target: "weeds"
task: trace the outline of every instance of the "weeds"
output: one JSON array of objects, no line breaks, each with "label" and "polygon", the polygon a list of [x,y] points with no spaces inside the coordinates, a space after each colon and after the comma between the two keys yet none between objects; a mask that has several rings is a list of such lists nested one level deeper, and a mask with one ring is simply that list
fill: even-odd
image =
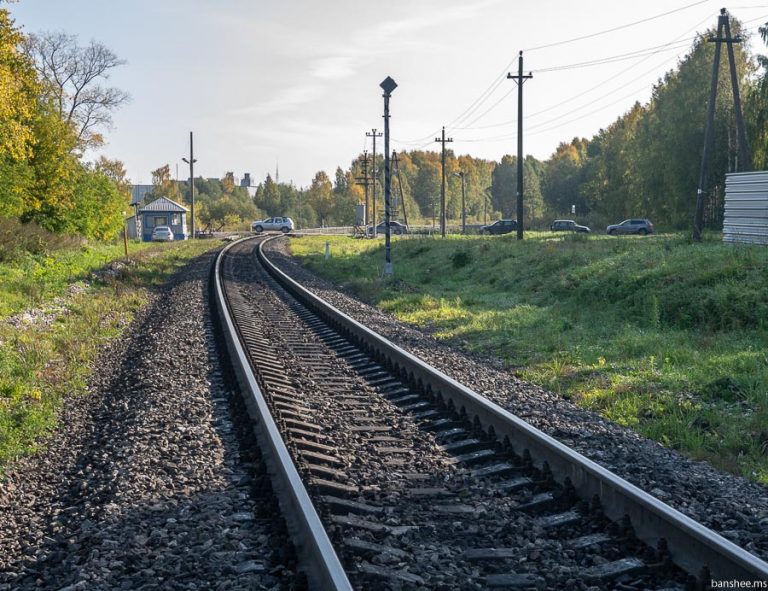
[{"label": "weeds", "polygon": [[[103,262],[103,253],[110,252],[109,247],[81,248],[51,254],[44,260],[36,261],[40,279],[24,284],[29,289],[35,288],[36,303],[46,305],[49,298],[55,295],[61,299],[56,306],[35,311],[28,321],[22,318],[0,321],[0,467],[11,460],[35,449],[42,435],[55,427],[58,413],[65,396],[85,394],[91,366],[104,342],[121,334],[137,310],[145,303],[147,287],[160,283],[191,258],[217,245],[212,243],[194,242],[150,247],[139,251],[135,265],[123,266],[124,270],[108,281],[95,281],[88,287],[70,291],[71,295],[64,297],[67,291],[64,277],[74,269],[89,270],[97,259]],[[0,293],[13,293],[13,287],[7,279],[0,282]],[[18,266],[5,264],[9,277],[17,277]],[[21,304],[17,299],[11,308],[15,312]],[[22,258],[21,267],[28,263]]]}]

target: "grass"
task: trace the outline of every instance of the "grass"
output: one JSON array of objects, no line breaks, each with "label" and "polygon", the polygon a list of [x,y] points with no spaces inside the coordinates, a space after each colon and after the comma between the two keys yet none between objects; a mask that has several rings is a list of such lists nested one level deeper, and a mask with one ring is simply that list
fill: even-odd
[{"label": "grass", "polygon": [[[712,235],[701,244],[691,244],[684,235],[662,235],[650,237],[564,236],[530,232],[526,240],[518,243],[513,236],[406,239],[393,241],[394,280],[382,281],[383,251],[381,241],[355,240],[344,237],[305,237],[292,239],[291,250],[310,268],[349,289],[397,317],[467,350],[496,356],[521,377],[547,387],[579,405],[699,459],[705,459],[719,467],[768,484],[768,248],[725,245]],[[326,239],[330,241],[332,257],[327,261],[322,255]]]},{"label": "grass", "polygon": [[[58,414],[65,396],[86,395],[91,366],[105,343],[121,335],[135,314],[147,301],[148,289],[165,281],[174,272],[195,257],[218,245],[210,241],[194,241],[164,245],[130,244],[130,262],[114,276],[97,279],[91,276],[92,271],[123,255],[122,244],[114,246],[106,245],[57,251],[33,260],[28,256],[14,264],[4,263],[0,281],[0,435],[0,469],[11,460],[35,450],[43,435],[56,427]],[[10,321],[9,317],[34,306],[40,311],[37,322]],[[76,281],[83,282],[80,289],[68,293],[69,284]]]}]

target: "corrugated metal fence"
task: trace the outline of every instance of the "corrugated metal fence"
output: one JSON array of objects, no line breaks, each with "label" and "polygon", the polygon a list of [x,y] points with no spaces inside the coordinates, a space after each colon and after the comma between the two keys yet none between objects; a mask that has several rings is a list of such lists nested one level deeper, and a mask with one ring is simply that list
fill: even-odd
[{"label": "corrugated metal fence", "polygon": [[730,173],[726,175],[725,208],[724,216],[723,237],[724,242],[735,243],[748,243],[768,245],[768,171],[758,171],[742,173]]}]

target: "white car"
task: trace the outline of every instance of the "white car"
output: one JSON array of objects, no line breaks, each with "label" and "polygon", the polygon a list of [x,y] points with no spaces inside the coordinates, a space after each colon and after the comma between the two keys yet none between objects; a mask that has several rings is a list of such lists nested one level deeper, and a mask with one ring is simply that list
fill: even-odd
[{"label": "white car", "polygon": [[292,219],[288,217],[273,217],[260,221],[254,221],[251,225],[252,231],[259,233],[266,231],[280,231],[284,233],[288,233],[296,228]]},{"label": "white car", "polygon": [[166,226],[158,226],[153,229],[152,236],[152,241],[174,241],[174,236],[173,232],[170,227]]}]

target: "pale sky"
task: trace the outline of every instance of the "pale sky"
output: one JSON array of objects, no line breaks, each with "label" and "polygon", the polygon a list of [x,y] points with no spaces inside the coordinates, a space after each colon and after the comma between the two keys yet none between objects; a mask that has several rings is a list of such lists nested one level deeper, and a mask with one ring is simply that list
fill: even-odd
[{"label": "pale sky", "polygon": [[[22,0],[7,6],[24,32],[61,31],[78,35],[83,45],[92,38],[105,44],[128,63],[114,71],[109,83],[131,93],[132,101],[116,113],[103,155],[122,160],[133,183],[150,183],[150,171],[167,163],[186,179],[189,130],[195,133],[196,176],[219,177],[232,170],[238,178],[248,171],[257,184],[279,164],[280,180],[306,187],[319,169],[332,176],[338,164],[346,169],[363,148],[372,149],[366,131],[383,128],[383,101],[379,84],[388,75],[400,85],[391,96],[391,149],[439,149],[434,139],[445,124],[454,152],[497,160],[516,151],[517,91],[515,81],[505,79],[507,72],[517,73],[517,52],[524,50],[524,71],[534,76],[524,84],[524,152],[545,160],[561,142],[577,136],[590,137],[616,119],[636,101],[647,102],[653,84],[688,51],[695,33],[715,26],[721,6],[745,23],[756,51],[766,53],[756,29],[768,20],[768,2],[738,0],[734,7],[712,0],[645,0],[641,3],[621,0],[477,0],[390,0],[386,2],[287,0]],[[615,57],[620,59],[594,66],[583,63]]]}]

